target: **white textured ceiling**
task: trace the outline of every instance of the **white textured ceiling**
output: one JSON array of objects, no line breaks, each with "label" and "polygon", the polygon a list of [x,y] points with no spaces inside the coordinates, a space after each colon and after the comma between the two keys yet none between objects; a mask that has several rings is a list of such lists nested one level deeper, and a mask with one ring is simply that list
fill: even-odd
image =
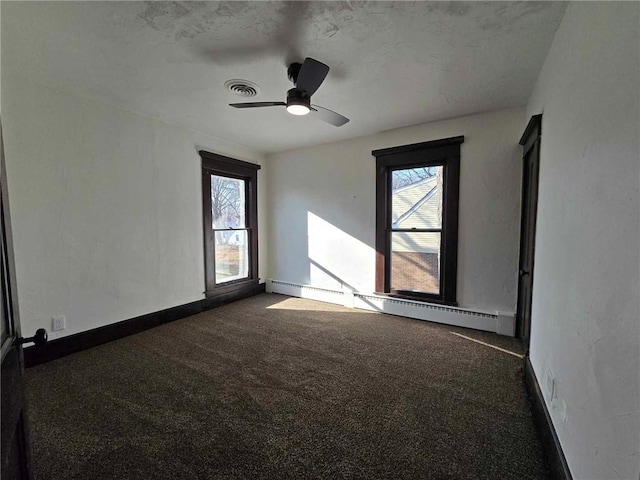
[{"label": "white textured ceiling", "polygon": [[[556,2],[53,2],[2,2],[2,75],[27,75],[58,88],[99,99],[130,110],[265,152],[271,152],[344,139],[435,120],[525,104],[567,4]],[[285,75],[288,62],[301,60],[308,55],[331,66],[330,74],[311,101],[348,116],[352,121],[339,129],[309,117],[293,117],[280,107],[238,111],[227,104],[245,100],[224,90],[224,81],[234,78],[254,81],[263,91],[254,101],[283,101],[291,84]]]}]

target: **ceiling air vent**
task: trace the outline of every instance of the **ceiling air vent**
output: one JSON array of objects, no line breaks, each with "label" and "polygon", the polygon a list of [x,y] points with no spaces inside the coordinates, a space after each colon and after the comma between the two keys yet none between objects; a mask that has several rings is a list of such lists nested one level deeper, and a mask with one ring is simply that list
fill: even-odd
[{"label": "ceiling air vent", "polygon": [[253,97],[257,96],[260,92],[260,87],[256,84],[252,82],[246,80],[232,79],[225,82],[225,88],[229,91],[238,96],[247,98],[248,97]]}]

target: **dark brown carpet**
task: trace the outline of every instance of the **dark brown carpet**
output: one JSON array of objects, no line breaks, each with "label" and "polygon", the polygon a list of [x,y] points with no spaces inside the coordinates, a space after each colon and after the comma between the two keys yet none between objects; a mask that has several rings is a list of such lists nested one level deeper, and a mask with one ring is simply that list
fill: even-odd
[{"label": "dark brown carpet", "polygon": [[546,469],[524,391],[520,359],[450,334],[454,330],[513,350],[519,346],[513,339],[276,295],[263,294],[30,369],[26,372],[36,479],[56,479],[191,479],[547,479]]}]

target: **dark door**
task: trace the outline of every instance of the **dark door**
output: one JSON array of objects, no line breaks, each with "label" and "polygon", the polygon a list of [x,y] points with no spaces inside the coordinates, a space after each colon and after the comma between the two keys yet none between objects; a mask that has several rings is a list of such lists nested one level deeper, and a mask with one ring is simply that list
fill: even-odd
[{"label": "dark door", "polygon": [[540,138],[541,130],[541,114],[532,117],[520,141],[523,146],[523,167],[521,224],[519,273],[517,311],[518,333],[523,340],[525,347],[525,353],[528,354],[530,342],[533,272],[535,249],[535,239],[538,186]]},{"label": "dark door", "polygon": [[2,291],[0,296],[1,328],[1,422],[1,436],[0,453],[2,461],[0,476],[1,480],[32,479],[29,467],[30,457],[27,426],[24,408],[24,397],[22,380],[23,366],[22,348],[19,342],[21,332],[17,312],[15,288],[15,277],[6,181],[4,155],[2,140],[2,131],[0,125],[0,200],[1,204],[0,215],[1,238],[0,247],[1,252],[0,281]]}]

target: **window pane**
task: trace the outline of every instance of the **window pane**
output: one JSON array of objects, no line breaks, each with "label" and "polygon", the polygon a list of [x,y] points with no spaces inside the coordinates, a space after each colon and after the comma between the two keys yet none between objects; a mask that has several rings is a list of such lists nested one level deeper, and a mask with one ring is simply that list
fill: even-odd
[{"label": "window pane", "polygon": [[442,206],[443,166],[434,167],[425,167],[397,170],[392,171],[392,200],[392,213],[391,224],[392,229],[409,229],[414,228],[421,229],[442,228]]},{"label": "window pane", "polygon": [[441,233],[395,232],[391,234],[391,289],[398,290],[410,290],[436,294],[440,293],[440,263]]},{"label": "window pane", "polygon": [[215,244],[214,248],[215,256],[215,283],[218,284],[249,277],[248,233],[246,230],[215,231]]},{"label": "window pane", "polygon": [[212,228],[216,229],[233,228],[246,228],[245,200],[245,182],[244,180],[215,175],[211,175],[212,223]]}]

